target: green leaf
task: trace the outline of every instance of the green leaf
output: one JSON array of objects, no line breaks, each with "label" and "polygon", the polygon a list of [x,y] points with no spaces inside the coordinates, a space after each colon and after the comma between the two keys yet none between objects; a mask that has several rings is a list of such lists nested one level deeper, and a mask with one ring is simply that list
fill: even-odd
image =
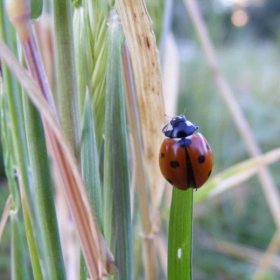
[{"label": "green leaf", "polygon": [[31,19],[35,20],[36,19],[40,17],[42,13],[43,7],[43,0],[30,0],[31,10]]},{"label": "green leaf", "polygon": [[171,207],[170,216],[169,226],[168,245],[168,280],[192,280],[192,236],[193,214],[193,189],[188,189],[187,191],[183,191],[173,188]]},{"label": "green leaf", "polygon": [[106,81],[106,101],[105,130],[104,165],[104,203],[103,212],[104,232],[105,238],[116,259],[116,265],[118,269],[117,279],[133,279],[132,231],[130,205],[129,182],[129,174],[127,152],[127,132],[123,83],[121,54],[123,39],[123,35],[120,22],[114,13],[108,23],[109,33],[109,45]]}]

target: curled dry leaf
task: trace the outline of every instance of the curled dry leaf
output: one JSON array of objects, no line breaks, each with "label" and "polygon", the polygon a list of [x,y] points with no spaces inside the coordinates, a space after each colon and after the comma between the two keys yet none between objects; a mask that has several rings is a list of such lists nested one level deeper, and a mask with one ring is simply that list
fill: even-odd
[{"label": "curled dry leaf", "polygon": [[143,134],[143,140],[147,165],[149,174],[152,200],[154,215],[156,215],[158,208],[160,204],[163,192],[163,180],[158,165],[158,152],[162,139],[161,128],[164,123],[164,107],[162,87],[162,81],[159,58],[155,36],[152,30],[152,23],[147,11],[145,4],[142,0],[116,0],[117,7],[122,23],[126,39],[128,43],[133,69],[138,100],[141,123]]}]

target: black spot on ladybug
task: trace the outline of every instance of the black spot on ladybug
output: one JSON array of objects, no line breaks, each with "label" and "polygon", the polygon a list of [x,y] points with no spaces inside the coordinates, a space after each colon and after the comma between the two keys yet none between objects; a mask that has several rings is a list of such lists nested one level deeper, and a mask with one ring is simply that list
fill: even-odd
[{"label": "black spot on ladybug", "polygon": [[161,153],[161,158],[164,158],[165,157],[164,153]]},{"label": "black spot on ladybug", "polygon": [[210,170],[208,174],[208,179],[210,177],[212,170]]},{"label": "black spot on ladybug", "polygon": [[181,147],[187,147],[191,145],[192,143],[193,142],[189,139],[184,138],[178,141],[178,146]]},{"label": "black spot on ladybug", "polygon": [[210,146],[207,144],[206,146],[207,150],[210,150]]},{"label": "black spot on ladybug", "polygon": [[179,162],[177,161],[171,161],[170,164],[172,168],[178,168],[179,166]]},{"label": "black spot on ladybug", "polygon": [[200,155],[198,158],[198,161],[200,164],[205,162],[205,156],[204,155]]},{"label": "black spot on ladybug", "polygon": [[173,181],[170,179],[165,179],[171,184],[173,184]]}]

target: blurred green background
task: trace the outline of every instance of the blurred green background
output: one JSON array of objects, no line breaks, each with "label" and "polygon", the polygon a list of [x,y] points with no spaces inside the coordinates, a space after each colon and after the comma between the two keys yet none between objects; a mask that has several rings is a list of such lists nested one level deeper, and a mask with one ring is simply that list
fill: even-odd
[{"label": "blurred green background", "polygon": [[[278,46],[280,39],[280,1],[274,0],[235,0],[198,0],[200,10],[205,20],[217,53],[221,70],[227,78],[233,91],[249,122],[263,153],[279,146],[280,94],[280,50]],[[255,177],[213,200],[209,200],[199,204],[195,207],[194,250],[194,279],[216,279],[220,280],[237,279],[250,279],[254,273],[256,265],[234,257],[228,256],[211,249],[209,238],[219,239],[260,250],[265,251],[276,229],[260,186],[258,179]],[[248,154],[226,106],[219,93],[208,66],[185,7],[182,1],[174,0],[173,5],[172,27],[180,55],[180,93],[177,113],[182,114],[186,108],[187,117],[197,125],[208,140],[212,147],[215,159],[214,175],[232,165],[248,158]],[[9,262],[9,225],[7,225],[0,246],[0,280],[8,279]],[[3,164],[1,160],[0,165],[0,213],[2,213],[8,194],[8,189],[5,183]],[[269,167],[278,186],[280,182],[279,164],[278,162]],[[272,270],[267,273],[266,279],[280,279],[280,271]]]},{"label": "blurred green background", "polygon": [[[275,0],[259,1],[234,0],[214,1],[202,0],[198,2],[208,29],[218,57],[220,69],[226,77],[240,105],[248,120],[255,137],[263,152],[279,147],[280,93],[280,56],[279,41],[280,1]],[[256,175],[255,177],[214,199],[203,202],[196,206],[194,225],[194,279],[251,279],[257,267],[255,264],[217,252],[211,247],[211,238],[219,239],[262,251],[266,250],[276,230],[259,182]],[[180,54],[180,95],[178,104],[178,114],[182,113],[186,109],[188,118],[196,124],[208,140],[213,150],[215,160],[214,175],[232,165],[248,158],[248,153],[214,81],[184,5],[181,1],[175,1],[173,21],[173,28]],[[279,162],[269,166],[278,187],[280,183]],[[270,270],[264,279],[280,279],[280,270]]]}]

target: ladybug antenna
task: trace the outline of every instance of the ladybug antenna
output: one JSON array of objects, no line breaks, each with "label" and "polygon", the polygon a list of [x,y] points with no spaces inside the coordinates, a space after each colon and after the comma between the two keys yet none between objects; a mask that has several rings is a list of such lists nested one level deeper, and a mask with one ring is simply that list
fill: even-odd
[{"label": "ladybug antenna", "polygon": [[173,119],[171,118],[173,117],[171,117],[166,114],[163,115],[167,118]]},{"label": "ladybug antenna", "polygon": [[187,109],[185,106],[183,113],[183,115],[186,115]]}]

